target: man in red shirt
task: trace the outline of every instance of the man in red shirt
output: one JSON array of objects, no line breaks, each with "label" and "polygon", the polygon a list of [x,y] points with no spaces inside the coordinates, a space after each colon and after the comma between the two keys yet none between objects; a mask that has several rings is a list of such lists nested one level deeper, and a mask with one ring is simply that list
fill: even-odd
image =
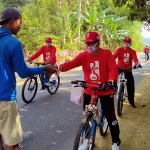
[{"label": "man in red shirt", "polygon": [[[100,38],[98,33],[96,32],[88,32],[86,35],[85,39],[86,49],[85,51],[80,53],[72,60],[59,65],[59,70],[63,72],[70,70],[76,67],[82,66],[82,68],[84,75],[84,80],[88,83],[98,85],[99,82],[103,83],[104,87],[107,87],[108,81],[113,82],[117,80],[118,76],[118,71],[116,63],[114,58],[110,50],[100,48]],[[119,132],[119,127],[118,122],[116,118],[114,107],[114,91],[110,90],[106,91],[99,91],[99,95],[102,107],[104,114],[108,121],[109,126],[112,138],[112,150],[119,150],[119,146],[121,142],[119,136],[120,130]],[[85,109],[85,105],[89,105],[91,97],[90,93],[93,92],[88,88],[84,90],[83,109]]]},{"label": "man in red shirt", "polygon": [[[124,69],[128,68],[132,66],[132,61],[134,62],[136,67],[139,67],[140,65],[139,61],[136,54],[136,51],[130,48],[131,44],[131,38],[127,37],[125,37],[123,41],[124,43],[124,45],[116,50],[114,54],[114,58],[116,59],[117,57],[118,59],[117,63],[119,67]],[[128,98],[130,105],[134,108],[136,108],[134,101],[134,92],[135,94],[134,80],[132,72],[132,69],[129,70],[125,72],[125,77],[127,80],[127,86]],[[119,72],[120,74],[120,69]]]},{"label": "man in red shirt", "polygon": [[[52,39],[49,37],[48,36],[45,40],[46,45],[42,46],[36,53],[31,56],[30,56],[28,60],[31,61],[37,58],[41,55],[43,55],[43,59],[45,64],[50,64],[54,65],[56,62],[56,47],[52,45]],[[45,89],[48,85],[49,87],[49,76],[50,78],[49,74],[48,74],[45,72],[41,74],[41,78],[42,86],[40,89],[40,90]]]},{"label": "man in red shirt", "polygon": [[[148,59],[144,60],[147,62],[149,59],[149,53],[150,49],[147,45],[144,49],[145,57],[146,58]],[[146,57],[146,56],[147,56],[148,57]]]}]

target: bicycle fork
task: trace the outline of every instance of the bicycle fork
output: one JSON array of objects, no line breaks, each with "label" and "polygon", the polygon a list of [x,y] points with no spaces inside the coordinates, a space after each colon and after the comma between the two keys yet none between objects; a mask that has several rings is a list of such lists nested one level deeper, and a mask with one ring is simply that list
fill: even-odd
[{"label": "bicycle fork", "polygon": [[125,90],[126,84],[125,86],[126,81],[121,81],[118,86],[117,94],[117,98],[118,100],[119,93],[121,86],[122,83],[124,88],[123,96],[121,97],[123,97],[123,101],[125,101],[126,93],[126,88]]},{"label": "bicycle fork", "polygon": [[95,136],[94,138],[95,134],[95,131],[96,133],[95,128],[96,124],[97,124],[96,120],[94,120],[93,119],[92,124],[90,131],[89,144],[89,150],[93,149],[92,148],[93,143],[95,143]]}]

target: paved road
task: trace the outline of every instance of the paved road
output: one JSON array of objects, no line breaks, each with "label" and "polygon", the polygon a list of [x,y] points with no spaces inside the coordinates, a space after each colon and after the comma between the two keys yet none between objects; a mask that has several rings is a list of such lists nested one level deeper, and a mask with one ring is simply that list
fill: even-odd
[{"label": "paved road", "polygon": [[[82,117],[82,105],[76,105],[69,101],[70,91],[70,85],[71,87],[70,81],[77,79],[82,79],[83,75],[80,68],[78,68],[65,73],[61,73],[61,85],[57,93],[51,96],[46,90],[42,91],[38,91],[36,96],[32,103],[26,104],[22,101],[21,94],[22,85],[24,81],[23,79],[17,78],[17,88],[18,96],[17,94],[18,103],[20,111],[21,118],[23,130],[24,131],[23,136],[24,141],[23,142],[24,147],[25,145],[25,150],[71,150],[76,131]],[[141,81],[144,76],[139,76],[139,70],[135,71],[134,70],[136,84]],[[145,65],[143,58],[144,58],[144,54],[139,52],[138,56],[142,65]],[[146,72],[145,68],[142,70]]]}]

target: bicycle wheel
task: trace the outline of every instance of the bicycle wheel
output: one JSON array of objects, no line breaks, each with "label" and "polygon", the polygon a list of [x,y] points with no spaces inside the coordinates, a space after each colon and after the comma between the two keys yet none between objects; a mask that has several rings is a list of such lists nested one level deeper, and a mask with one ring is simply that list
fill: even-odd
[{"label": "bicycle wheel", "polygon": [[[77,132],[74,142],[73,146],[73,150],[78,150],[80,146],[83,146],[83,142],[86,140],[88,140],[86,147],[87,148],[88,146],[88,150],[93,150],[95,142],[96,128],[96,124],[92,124],[93,122],[93,118],[92,120],[91,114],[89,115],[88,116],[84,118],[79,127],[77,131]],[[91,130],[93,130],[92,134],[91,131]],[[92,137],[92,139],[89,138]]]},{"label": "bicycle wheel", "polygon": [[30,103],[34,98],[36,94],[38,86],[37,79],[37,77],[29,77],[31,78],[27,78],[23,85],[22,90],[22,98],[25,103]]},{"label": "bicycle wheel", "polygon": [[101,123],[99,129],[100,134],[101,136],[105,136],[107,132],[108,128],[108,122],[104,115],[103,115],[101,119]]},{"label": "bicycle wheel", "polygon": [[118,96],[117,107],[117,113],[119,117],[120,115],[121,117],[123,108],[124,94],[124,86],[125,85],[121,84],[120,85]]},{"label": "bicycle wheel", "polygon": [[148,61],[148,57],[149,56],[145,55],[145,63]]},{"label": "bicycle wheel", "polygon": [[47,88],[48,92],[51,94],[55,94],[59,87],[60,83],[60,79],[59,75],[53,74],[50,76],[49,84],[50,82],[50,86],[48,87]]}]

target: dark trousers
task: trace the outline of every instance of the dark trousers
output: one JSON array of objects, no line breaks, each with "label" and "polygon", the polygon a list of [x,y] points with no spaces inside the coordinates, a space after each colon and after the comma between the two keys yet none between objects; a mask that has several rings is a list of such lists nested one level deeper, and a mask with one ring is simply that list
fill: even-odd
[{"label": "dark trousers", "polygon": [[[134,78],[132,72],[126,71],[125,73],[125,77],[127,80],[127,89],[128,97],[128,101],[134,103],[134,97],[135,89],[134,82]],[[119,72],[120,74],[120,69]]]},{"label": "dark trousers", "polygon": [[145,52],[145,55],[147,55],[147,61],[149,58],[149,53],[147,52]]},{"label": "dark trousers", "polygon": [[[120,132],[118,122],[116,118],[114,106],[114,96],[112,95],[109,95],[105,96],[100,96],[99,99],[100,97],[101,106],[103,110],[104,115],[106,118],[107,119],[111,134],[112,140],[113,143],[117,143],[119,142],[120,144],[119,134]],[[83,103],[83,110],[85,109],[85,105],[86,105],[90,104],[91,96],[91,95],[84,94]]]}]

